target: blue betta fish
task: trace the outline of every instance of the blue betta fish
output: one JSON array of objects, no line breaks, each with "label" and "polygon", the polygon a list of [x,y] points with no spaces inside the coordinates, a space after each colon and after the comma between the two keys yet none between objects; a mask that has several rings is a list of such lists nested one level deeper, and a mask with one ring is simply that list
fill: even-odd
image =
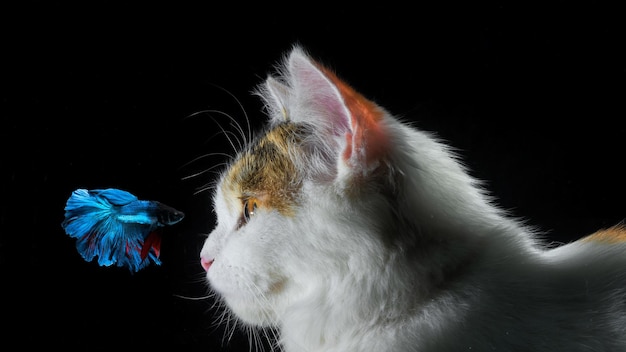
[{"label": "blue betta fish", "polygon": [[115,264],[119,267],[127,266],[132,272],[136,272],[152,263],[161,265],[160,256],[161,235],[157,230],[162,227],[175,224],[182,220],[184,216],[182,212],[156,201],[140,200],[129,192],[117,189],[110,188],[92,190],[78,189],[73,192],[66,203],[65,212],[65,218],[61,225],[69,236],[77,239],[76,246],[78,251],[86,261],[91,262],[97,255],[99,265],[108,266]]}]

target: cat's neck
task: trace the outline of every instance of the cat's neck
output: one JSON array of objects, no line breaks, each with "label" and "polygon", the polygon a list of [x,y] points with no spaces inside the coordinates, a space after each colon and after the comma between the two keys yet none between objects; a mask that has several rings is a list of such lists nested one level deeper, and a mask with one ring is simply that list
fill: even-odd
[{"label": "cat's neck", "polygon": [[[299,347],[287,350],[301,350],[303,346],[317,345],[336,336],[351,336],[367,330],[367,326],[397,326],[412,325],[404,319],[416,320],[415,314],[405,314],[411,310],[427,312],[424,308],[435,297],[453,300],[460,296],[467,297],[459,288],[468,286],[467,281],[480,280],[475,275],[491,275],[485,268],[502,257],[525,256],[532,255],[534,243],[531,236],[520,236],[526,229],[500,212],[457,161],[449,150],[430,136],[399,125],[393,126],[397,145],[389,165],[393,165],[392,177],[385,187],[359,200],[361,214],[367,214],[367,208],[374,212],[369,216],[363,216],[359,225],[351,229],[363,243],[373,241],[368,257],[351,256],[349,252],[342,254],[347,262],[345,270],[327,270],[308,265],[301,270],[313,269],[306,275],[309,286],[308,296],[285,312],[282,330],[287,343],[298,341]],[[354,200],[338,198],[336,200],[338,208],[354,206]],[[329,220],[336,212],[325,204],[318,212],[327,211]],[[451,307],[450,314],[462,314],[463,307]],[[307,193],[319,195],[323,190],[310,188]],[[341,346],[340,342],[332,340],[332,345]],[[440,309],[446,305],[434,305]]]}]

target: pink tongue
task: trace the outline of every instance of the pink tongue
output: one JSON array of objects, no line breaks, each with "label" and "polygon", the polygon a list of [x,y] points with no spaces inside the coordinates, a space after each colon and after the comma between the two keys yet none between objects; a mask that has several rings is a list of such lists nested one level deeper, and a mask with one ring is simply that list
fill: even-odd
[{"label": "pink tongue", "polygon": [[214,260],[208,260],[204,258],[201,258],[201,264],[205,271],[208,271]]}]

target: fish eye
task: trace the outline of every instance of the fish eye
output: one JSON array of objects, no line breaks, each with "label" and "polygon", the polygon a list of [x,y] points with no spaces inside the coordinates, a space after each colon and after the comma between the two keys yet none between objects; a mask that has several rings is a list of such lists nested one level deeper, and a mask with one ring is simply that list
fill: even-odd
[{"label": "fish eye", "polygon": [[255,198],[250,198],[243,201],[243,222],[246,223],[250,220],[250,218],[254,215],[257,208],[257,202]]}]

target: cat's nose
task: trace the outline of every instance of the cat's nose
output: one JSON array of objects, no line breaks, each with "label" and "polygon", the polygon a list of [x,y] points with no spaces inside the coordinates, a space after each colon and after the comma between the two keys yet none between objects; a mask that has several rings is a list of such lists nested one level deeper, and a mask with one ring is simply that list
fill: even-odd
[{"label": "cat's nose", "polygon": [[208,271],[212,264],[213,264],[214,260],[212,259],[208,259],[204,257],[201,257],[201,264],[205,271]]}]

